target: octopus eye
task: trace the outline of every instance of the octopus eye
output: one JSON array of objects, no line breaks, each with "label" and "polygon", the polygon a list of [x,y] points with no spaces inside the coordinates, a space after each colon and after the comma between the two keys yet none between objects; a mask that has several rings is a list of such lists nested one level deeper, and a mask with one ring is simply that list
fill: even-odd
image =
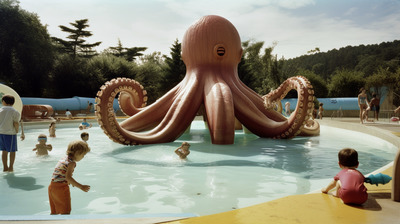
[{"label": "octopus eye", "polygon": [[219,56],[223,56],[225,53],[225,48],[223,47],[218,47],[217,49],[217,53]]}]

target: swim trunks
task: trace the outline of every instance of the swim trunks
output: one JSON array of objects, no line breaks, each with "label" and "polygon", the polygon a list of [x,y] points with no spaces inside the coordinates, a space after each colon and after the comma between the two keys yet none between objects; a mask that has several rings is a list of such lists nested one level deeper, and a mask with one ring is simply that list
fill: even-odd
[{"label": "swim trunks", "polygon": [[17,135],[10,135],[0,134],[0,151],[15,152],[17,151]]}]

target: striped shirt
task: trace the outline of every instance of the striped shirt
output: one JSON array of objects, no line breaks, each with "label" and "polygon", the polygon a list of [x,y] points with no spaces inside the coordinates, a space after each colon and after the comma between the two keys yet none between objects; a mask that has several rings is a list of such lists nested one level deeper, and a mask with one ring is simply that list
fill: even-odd
[{"label": "striped shirt", "polygon": [[74,162],[70,157],[67,156],[61,159],[60,159],[56,166],[52,176],[52,182],[67,183],[68,183],[66,179],[66,174],[68,167],[69,163]]}]

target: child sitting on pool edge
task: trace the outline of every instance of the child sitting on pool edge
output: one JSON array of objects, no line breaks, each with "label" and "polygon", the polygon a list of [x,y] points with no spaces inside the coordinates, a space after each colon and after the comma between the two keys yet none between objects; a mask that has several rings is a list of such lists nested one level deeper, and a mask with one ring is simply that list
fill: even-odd
[{"label": "child sitting on pool edge", "polygon": [[89,185],[83,185],[76,181],[72,176],[77,162],[83,159],[86,154],[90,151],[88,144],[82,141],[78,140],[77,141],[73,141],[69,144],[66,152],[67,156],[62,158],[57,164],[53,173],[51,182],[48,188],[48,192],[51,211],[51,215],[60,214],[70,214],[71,210],[71,198],[70,193],[69,184],[80,189],[85,192],[87,192],[91,189]]},{"label": "child sitting on pool edge", "polygon": [[176,149],[175,152],[181,159],[185,159],[190,153],[189,147],[190,149],[190,144],[187,142],[183,142],[181,146]]},{"label": "child sitting on pool edge", "polygon": [[50,144],[46,144],[47,140],[47,136],[45,134],[41,134],[38,136],[38,140],[39,144],[36,144],[36,147],[31,151],[36,151],[36,154],[37,156],[48,155],[48,151],[51,151],[52,149],[52,145]]},{"label": "child sitting on pool edge", "polygon": [[333,193],[333,195],[340,198],[346,204],[361,204],[365,203],[368,198],[367,189],[364,185],[364,175],[356,169],[359,165],[358,158],[358,154],[356,150],[349,148],[345,148],[338,152],[339,165],[342,170],[335,176],[333,181],[326,187],[322,189],[322,193],[328,193],[332,189],[336,187],[336,192]]}]

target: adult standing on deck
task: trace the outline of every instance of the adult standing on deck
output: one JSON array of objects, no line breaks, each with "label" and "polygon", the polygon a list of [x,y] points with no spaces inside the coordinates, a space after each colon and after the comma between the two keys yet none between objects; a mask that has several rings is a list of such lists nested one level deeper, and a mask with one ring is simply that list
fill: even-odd
[{"label": "adult standing on deck", "polygon": [[366,91],[364,88],[361,88],[360,91],[361,92],[358,96],[358,105],[360,109],[360,113],[359,115],[360,119],[360,123],[363,124],[363,114],[364,110],[366,110],[368,106],[367,103],[368,101]]}]

